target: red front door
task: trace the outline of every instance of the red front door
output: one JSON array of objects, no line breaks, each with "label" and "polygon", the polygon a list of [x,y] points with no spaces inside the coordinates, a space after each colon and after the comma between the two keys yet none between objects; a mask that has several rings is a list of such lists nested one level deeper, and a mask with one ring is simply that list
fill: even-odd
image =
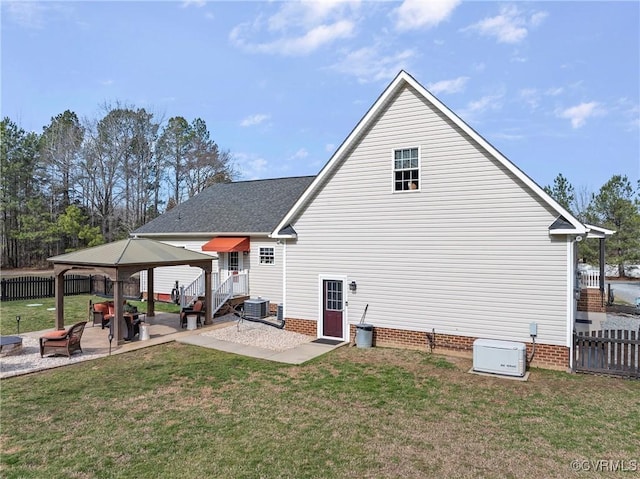
[{"label": "red front door", "polygon": [[339,280],[323,280],[323,328],[322,335],[328,337],[343,338],[343,311],[344,307],[343,282]]}]

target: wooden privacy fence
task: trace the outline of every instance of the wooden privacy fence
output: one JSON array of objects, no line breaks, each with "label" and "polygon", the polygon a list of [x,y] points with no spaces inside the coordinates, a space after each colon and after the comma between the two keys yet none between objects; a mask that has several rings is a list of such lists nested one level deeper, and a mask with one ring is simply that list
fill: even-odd
[{"label": "wooden privacy fence", "polygon": [[[55,297],[55,277],[24,276],[24,277],[3,278],[0,282],[0,301],[7,301]],[[113,282],[105,276],[99,275],[86,276],[82,275],[64,275],[64,292],[65,296],[85,294],[93,294],[107,296],[113,296]],[[124,282],[123,287],[125,296],[135,298],[140,296],[139,280],[136,276]]]},{"label": "wooden privacy fence", "polygon": [[619,375],[629,377],[640,378],[640,332],[625,330],[602,330],[589,333],[573,333],[574,350],[574,362],[573,369],[578,372],[587,372]]},{"label": "wooden privacy fence", "polygon": [[[22,277],[4,278],[0,281],[0,300],[5,301],[28,299],[46,298],[55,296],[55,276],[47,277],[26,276]],[[91,290],[91,279],[89,276],[77,275],[68,275],[64,277],[64,294],[69,295],[90,294]]]}]

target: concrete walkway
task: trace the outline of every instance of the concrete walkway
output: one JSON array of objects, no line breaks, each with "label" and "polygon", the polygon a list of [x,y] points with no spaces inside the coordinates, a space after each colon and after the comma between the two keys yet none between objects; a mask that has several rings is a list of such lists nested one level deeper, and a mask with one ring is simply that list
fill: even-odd
[{"label": "concrete walkway", "polygon": [[210,337],[198,334],[176,338],[176,342],[209,348],[235,354],[289,364],[299,365],[349,343],[345,342],[334,344],[324,344],[311,342],[302,344],[293,348],[282,351],[275,351],[253,346],[224,341]]}]

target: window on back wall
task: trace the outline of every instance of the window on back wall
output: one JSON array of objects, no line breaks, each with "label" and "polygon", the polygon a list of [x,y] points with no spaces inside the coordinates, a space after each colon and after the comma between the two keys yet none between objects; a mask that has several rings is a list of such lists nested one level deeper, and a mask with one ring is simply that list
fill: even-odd
[{"label": "window on back wall", "polygon": [[274,264],[274,248],[270,247],[264,248],[260,247],[260,264]]},{"label": "window on back wall", "polygon": [[394,191],[410,191],[419,189],[419,148],[408,148],[406,149],[398,149],[394,150],[394,161],[393,165],[394,183]]}]

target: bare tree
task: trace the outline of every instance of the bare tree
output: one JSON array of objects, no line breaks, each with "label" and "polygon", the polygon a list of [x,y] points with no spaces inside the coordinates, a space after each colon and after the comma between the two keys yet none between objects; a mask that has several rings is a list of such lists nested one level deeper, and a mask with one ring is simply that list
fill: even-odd
[{"label": "bare tree", "polygon": [[[66,109],[65,112],[52,118],[50,124],[44,127],[40,143],[40,154],[47,177],[45,190],[42,194],[48,194],[50,221],[55,222],[58,216],[64,213],[66,209],[78,197],[75,188],[76,180],[75,176],[78,164],[78,156],[81,150],[84,134],[84,129],[81,125],[76,114]],[[62,251],[66,249],[65,240],[62,236],[58,249]]]},{"label": "bare tree", "polygon": [[192,139],[186,165],[185,178],[186,185],[189,197],[194,196],[208,186],[215,183],[232,181],[236,174],[233,169],[231,161],[231,156],[228,151],[220,151],[218,146],[214,141],[210,139],[210,134],[203,119],[197,118],[191,124]]},{"label": "bare tree", "polygon": [[182,117],[171,117],[161,133],[157,146],[156,153],[163,167],[167,169],[167,174],[166,178],[170,185],[174,200],[178,205],[184,198],[183,189],[185,182],[185,176],[187,169],[186,163],[192,141],[192,133],[189,123]]}]

